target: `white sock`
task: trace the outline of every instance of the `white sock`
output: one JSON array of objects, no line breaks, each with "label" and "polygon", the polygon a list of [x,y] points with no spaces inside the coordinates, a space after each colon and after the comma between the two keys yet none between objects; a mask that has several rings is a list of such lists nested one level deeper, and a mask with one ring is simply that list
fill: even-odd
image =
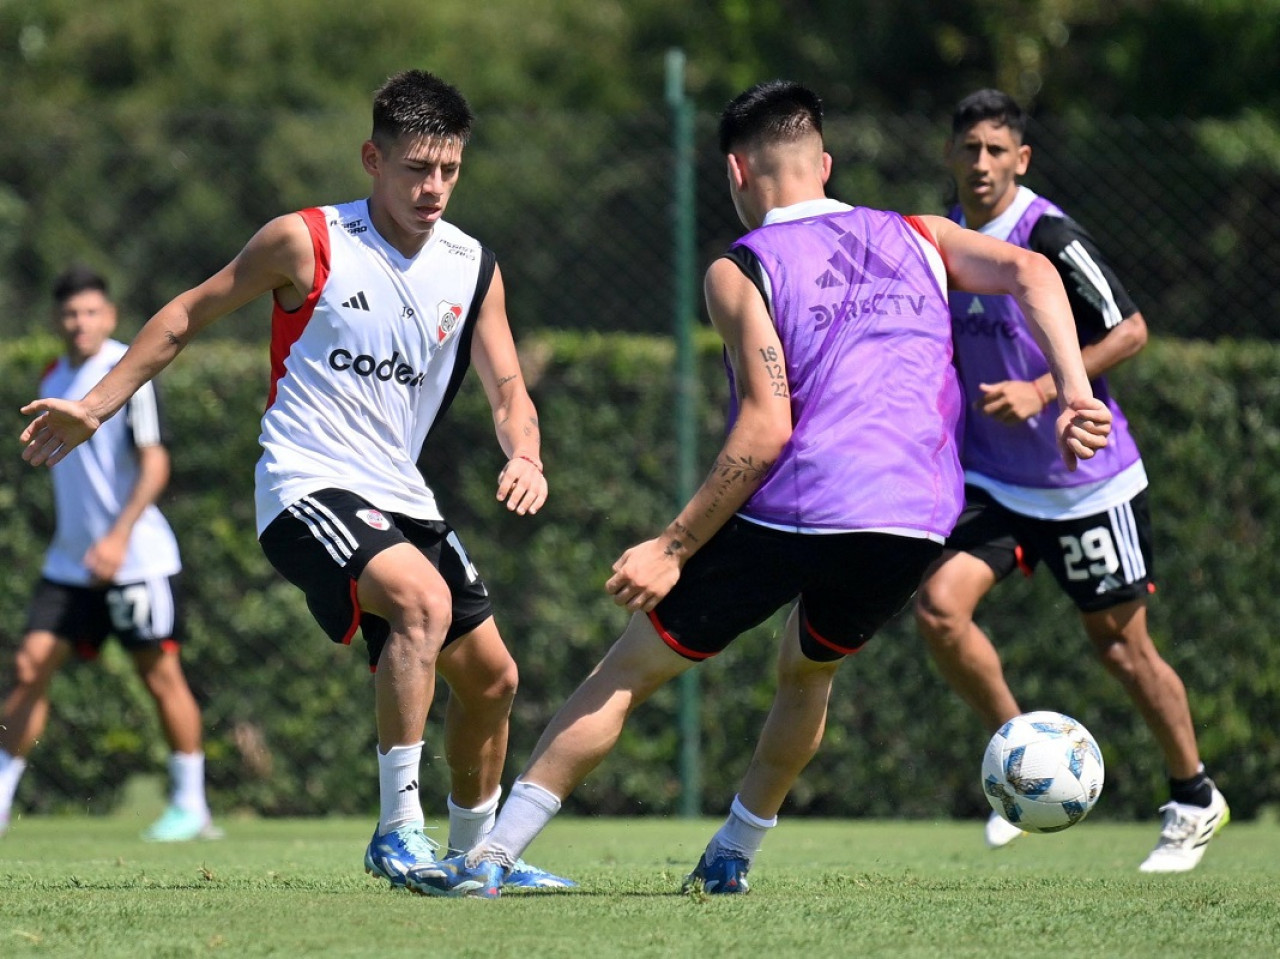
[{"label": "white sock", "polygon": [[473,808],[462,807],[455,804],[451,795],[448,797],[449,825],[448,847],[450,854],[454,854],[468,851],[485,838],[492,829],[496,820],[499,801],[502,791],[500,786],[491,798]]},{"label": "white sock", "polygon": [[205,758],[203,752],[189,753],[174,752],[170,756],[168,764],[169,768],[171,792],[171,803],[187,812],[208,816],[208,811],[204,779],[204,764]]},{"label": "white sock", "polygon": [[777,825],[777,816],[769,820],[762,819],[749,811],[741,802],[739,797],[735,795],[728,818],[713,837],[707,848],[707,854],[712,856],[719,851],[729,851],[743,856],[749,863],[753,861],[768,831]]},{"label": "white sock", "polygon": [[530,844],[561,808],[561,800],[545,788],[517,779],[491,833],[467,856],[468,863],[473,865],[481,860],[496,862],[508,869],[521,857]]},{"label": "white sock", "polygon": [[408,746],[395,746],[385,754],[378,750],[380,806],[380,817],[377,829],[378,835],[383,835],[398,828],[412,824],[423,825],[424,815],[421,807],[418,775],[423,742]]},{"label": "white sock", "polygon": [[6,818],[10,811],[17,786],[26,768],[26,763],[25,759],[11,755],[0,748],[0,818]]}]

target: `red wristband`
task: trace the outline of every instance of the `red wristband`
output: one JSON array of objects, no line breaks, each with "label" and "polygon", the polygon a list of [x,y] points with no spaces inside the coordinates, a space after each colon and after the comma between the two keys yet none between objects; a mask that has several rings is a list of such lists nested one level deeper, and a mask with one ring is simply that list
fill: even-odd
[{"label": "red wristband", "polygon": [[524,460],[534,465],[534,466],[540,473],[543,472],[543,465],[529,456],[522,454],[518,454],[515,458]]},{"label": "red wristband", "polygon": [[1042,411],[1048,406],[1048,399],[1043,390],[1039,385],[1037,380],[1030,381],[1038,396],[1042,405],[1041,407]]}]

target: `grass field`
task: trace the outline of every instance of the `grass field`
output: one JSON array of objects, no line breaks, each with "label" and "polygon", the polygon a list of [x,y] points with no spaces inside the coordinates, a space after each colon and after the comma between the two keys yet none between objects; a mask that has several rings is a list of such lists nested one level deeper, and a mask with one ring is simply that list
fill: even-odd
[{"label": "grass field", "polygon": [[1056,959],[1130,957],[1280,957],[1280,827],[1274,824],[1232,824],[1215,840],[1198,870],[1180,876],[1143,876],[1135,868],[1155,840],[1157,824],[1125,825],[1087,822],[1062,835],[1024,838],[998,853],[984,849],[979,823],[782,821],[754,865],[750,895],[730,897],[681,896],[678,886],[717,823],[659,819],[555,821],[530,852],[529,860],[582,881],[581,891],[556,894],[509,894],[496,901],[430,899],[392,890],[363,874],[361,861],[371,822],[348,820],[227,820],[225,840],[158,847],[136,839],[145,817],[20,818],[0,842],[0,956],[154,957],[229,956],[519,957],[882,957],[1052,956]]}]

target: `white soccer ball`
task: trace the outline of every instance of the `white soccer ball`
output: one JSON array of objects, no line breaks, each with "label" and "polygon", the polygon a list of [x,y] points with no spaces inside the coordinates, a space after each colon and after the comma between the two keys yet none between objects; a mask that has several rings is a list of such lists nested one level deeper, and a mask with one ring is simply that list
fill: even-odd
[{"label": "white soccer ball", "polygon": [[1098,745],[1087,729],[1074,719],[1055,711],[1036,711],[1017,716],[1003,725],[991,739],[984,754],[981,777],[983,789],[993,809],[1010,823],[1027,832],[1045,833],[1063,830],[1084,819],[1099,799],[1104,781],[1104,765]]}]

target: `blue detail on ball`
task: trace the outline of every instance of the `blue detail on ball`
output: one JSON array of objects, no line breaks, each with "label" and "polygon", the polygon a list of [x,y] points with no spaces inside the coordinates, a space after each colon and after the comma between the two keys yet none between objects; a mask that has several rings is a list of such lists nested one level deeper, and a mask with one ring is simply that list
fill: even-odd
[{"label": "blue detail on ball", "polygon": [[1019,795],[1034,798],[1045,795],[1053,786],[1053,778],[1027,777],[1022,776],[1021,768],[1025,753],[1025,747],[1019,746],[1010,751],[1005,763],[1006,778],[1011,786]]}]

